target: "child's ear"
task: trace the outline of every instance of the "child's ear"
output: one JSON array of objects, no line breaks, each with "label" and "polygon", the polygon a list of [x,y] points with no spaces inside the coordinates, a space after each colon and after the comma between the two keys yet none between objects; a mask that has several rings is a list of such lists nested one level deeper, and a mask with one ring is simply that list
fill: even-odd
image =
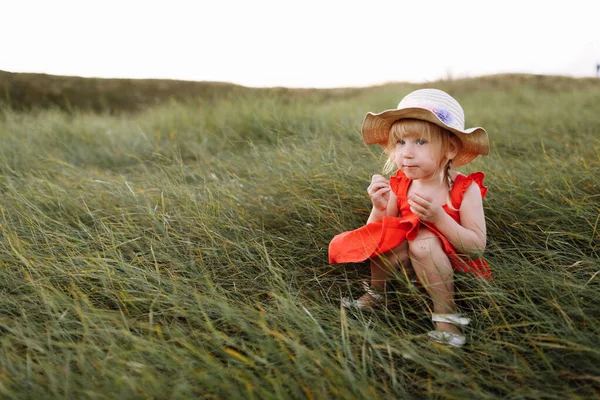
[{"label": "child's ear", "polygon": [[451,160],[455,158],[460,148],[460,145],[458,141],[459,139],[453,136],[449,142],[449,146],[448,149],[447,158]]}]

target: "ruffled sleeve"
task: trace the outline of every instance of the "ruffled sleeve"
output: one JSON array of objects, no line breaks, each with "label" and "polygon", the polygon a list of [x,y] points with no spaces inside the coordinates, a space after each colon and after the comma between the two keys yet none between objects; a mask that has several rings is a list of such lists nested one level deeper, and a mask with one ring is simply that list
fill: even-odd
[{"label": "ruffled sleeve", "polygon": [[410,179],[400,170],[398,170],[395,176],[390,177],[389,181],[390,187],[394,194],[398,195],[401,194],[405,194],[407,187],[410,183]]},{"label": "ruffled sleeve", "polygon": [[451,193],[452,201],[453,206],[458,209],[462,202],[465,193],[472,183],[476,183],[480,189],[481,197],[484,198],[487,192],[487,187],[483,183],[485,176],[483,172],[473,172],[467,176],[463,175],[458,175],[455,180]]}]

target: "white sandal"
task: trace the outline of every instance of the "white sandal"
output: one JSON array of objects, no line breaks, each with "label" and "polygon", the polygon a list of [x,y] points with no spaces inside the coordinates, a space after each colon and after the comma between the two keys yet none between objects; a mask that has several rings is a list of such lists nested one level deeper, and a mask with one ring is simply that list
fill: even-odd
[{"label": "white sandal", "polygon": [[[464,335],[441,331],[430,331],[428,335],[430,339],[438,343],[450,345],[456,347],[462,347],[466,342],[466,338]],[[432,314],[432,322],[438,322],[447,323],[459,326],[464,326],[469,324],[470,320],[457,314]]]},{"label": "white sandal", "polygon": [[364,295],[359,299],[355,300],[348,298],[341,298],[341,306],[347,309],[365,309],[372,308],[380,304],[384,301],[384,296],[370,288],[368,282],[362,281],[364,291],[372,298],[369,301],[365,300],[361,301],[361,299]]}]

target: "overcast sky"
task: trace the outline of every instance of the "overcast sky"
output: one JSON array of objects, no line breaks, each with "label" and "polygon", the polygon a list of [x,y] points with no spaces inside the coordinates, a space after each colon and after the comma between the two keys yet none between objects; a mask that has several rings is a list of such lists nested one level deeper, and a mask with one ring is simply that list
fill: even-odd
[{"label": "overcast sky", "polygon": [[587,76],[596,76],[596,64],[600,62],[600,1],[452,0],[287,1],[247,0],[149,1],[127,0],[79,1],[57,0],[0,0],[0,70],[95,77],[164,78],[205,81],[224,81],[250,86],[323,87],[364,86],[394,81],[424,82],[445,77],[464,77],[506,72]]}]

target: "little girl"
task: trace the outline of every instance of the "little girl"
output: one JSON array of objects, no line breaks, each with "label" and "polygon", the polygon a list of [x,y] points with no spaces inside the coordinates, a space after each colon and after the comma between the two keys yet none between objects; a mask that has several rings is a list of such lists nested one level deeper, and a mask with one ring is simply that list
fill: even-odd
[{"label": "little girl", "polygon": [[432,89],[420,89],[405,96],[396,108],[378,114],[368,113],[363,123],[362,134],[366,144],[380,144],[388,156],[385,170],[387,174],[396,167],[398,172],[388,180],[380,175],[374,175],[368,190],[373,206],[366,225],[356,230],[342,233],[334,237],[329,246],[329,263],[360,262],[369,259],[371,270],[371,288],[366,285],[366,293],[356,301],[343,300],[342,306],[363,308],[373,306],[382,301],[386,283],[399,264],[406,272],[410,266],[431,297],[434,311],[432,321],[436,323],[436,330],[428,333],[433,341],[460,347],[467,341],[458,327],[469,323],[469,319],[460,316],[455,309],[453,276],[455,270],[471,273],[489,280],[491,273],[487,263],[481,258],[486,245],[486,229],[482,200],[488,188],[483,185],[484,173],[476,172],[466,176],[452,169],[470,162],[479,155],[487,155],[489,150],[487,132],[479,127],[464,130],[464,111],[455,99],[443,91]]}]

